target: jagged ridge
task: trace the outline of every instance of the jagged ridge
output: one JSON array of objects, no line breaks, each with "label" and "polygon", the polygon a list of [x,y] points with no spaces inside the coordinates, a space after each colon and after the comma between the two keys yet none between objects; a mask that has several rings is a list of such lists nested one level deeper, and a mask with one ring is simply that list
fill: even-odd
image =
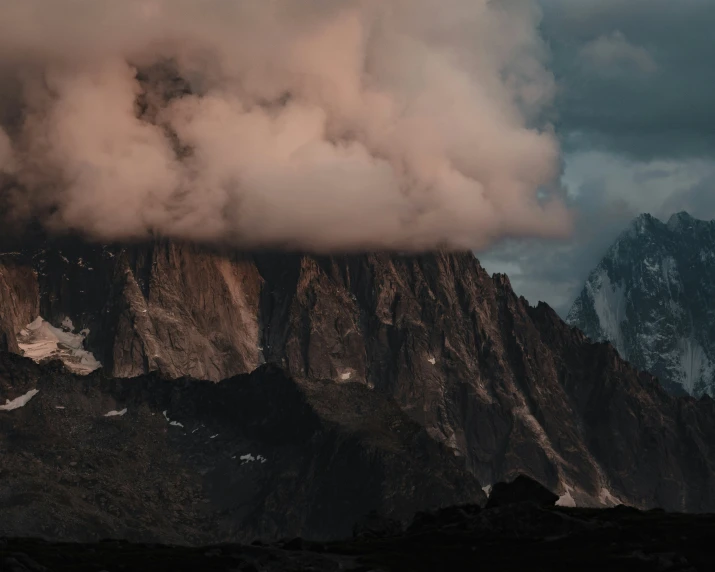
[{"label": "jagged ridge", "polygon": [[[461,458],[461,463],[485,486],[525,472],[561,495],[564,502],[601,506],[623,502],[646,508],[656,506],[689,511],[715,510],[712,443],[715,432],[712,402],[669,398],[652,376],[641,374],[623,361],[609,344],[593,344],[577,330],[566,325],[545,305],[534,308],[514,294],[506,276],[489,277],[470,253],[405,256],[387,253],[336,257],[266,254],[244,256],[206,251],[197,247],[166,242],[146,246],[94,248],[84,245],[46,250],[40,260],[55,260],[38,273],[40,305],[48,321],[70,317],[78,326],[91,328],[87,342],[114,376],[156,370],[171,378],[184,374],[215,379],[250,370],[262,361],[280,365],[296,379],[356,382],[392,399],[410,417]],[[96,252],[92,272],[77,264],[83,248]],[[75,294],[83,283],[97,284],[89,301]]]}]

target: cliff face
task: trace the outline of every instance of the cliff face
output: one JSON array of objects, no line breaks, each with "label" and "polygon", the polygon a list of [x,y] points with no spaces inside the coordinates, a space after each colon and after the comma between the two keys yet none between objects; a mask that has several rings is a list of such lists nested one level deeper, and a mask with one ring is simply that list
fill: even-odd
[{"label": "cliff face", "polygon": [[525,472],[562,496],[562,502],[601,506],[623,502],[637,506],[694,511],[715,510],[713,492],[715,419],[712,402],[670,398],[652,376],[636,372],[607,344],[592,344],[583,334],[563,323],[546,305],[533,308],[514,294],[506,276],[489,277],[471,254],[429,254],[418,256],[379,254],[327,257],[282,254],[228,255],[170,243],[147,246],[94,248],[84,245],[57,247],[11,259],[27,273],[36,268],[41,316],[57,326],[68,316],[76,328],[89,328],[85,346],[103,363],[106,374],[121,377],[154,371],[172,379],[184,375],[215,380],[250,371],[262,361],[278,365],[301,384],[329,381],[337,387],[361,386],[371,394],[394,400],[405,414],[456,455],[460,463],[485,486]]},{"label": "cliff face", "polygon": [[39,285],[36,273],[30,264],[23,263],[16,260],[17,254],[0,255],[0,351],[20,352],[16,334],[27,324],[33,321],[39,314]]},{"label": "cliff face", "polygon": [[715,268],[715,222],[698,220],[683,212],[673,215],[666,224],[649,215],[640,215],[618,239],[592,273],[569,313],[567,321],[583,330],[592,340],[609,340],[618,350],[621,356],[639,368],[655,374],[671,393],[698,397],[704,394],[715,395]]},{"label": "cliff face", "polygon": [[251,261],[208,253],[195,247],[165,242],[127,248],[95,247],[76,241],[67,241],[45,248],[0,256],[0,278],[6,275],[7,289],[15,296],[0,293],[3,313],[12,317],[6,325],[0,322],[9,349],[17,351],[17,333],[39,315],[57,328],[69,317],[74,331],[89,330],[84,344],[112,376],[129,377],[153,371],[172,377],[188,376],[216,381],[255,369],[260,364],[258,307],[261,279]]}]

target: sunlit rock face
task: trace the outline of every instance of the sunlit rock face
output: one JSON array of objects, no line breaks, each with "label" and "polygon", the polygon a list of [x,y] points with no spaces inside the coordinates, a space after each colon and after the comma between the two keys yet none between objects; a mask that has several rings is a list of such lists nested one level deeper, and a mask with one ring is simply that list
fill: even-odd
[{"label": "sunlit rock face", "polygon": [[[165,242],[128,246],[96,246],[72,239],[32,249],[0,255],[0,306],[10,319],[0,320],[0,335],[8,349],[42,362],[54,355],[75,371],[96,369],[99,363],[112,376],[129,377],[153,371],[175,378],[186,376],[216,381],[255,369],[262,361],[259,344],[258,305],[261,279],[253,263],[234,256],[206,252],[196,247]],[[90,353],[78,357],[76,352],[84,350]]]},{"label": "sunlit rock face", "polygon": [[715,222],[700,221],[683,212],[673,215],[666,224],[649,215],[639,216],[613,245],[590,276],[583,290],[570,311],[567,322],[578,327],[594,340],[611,342],[623,358],[658,377],[666,389],[675,394],[715,395]]}]

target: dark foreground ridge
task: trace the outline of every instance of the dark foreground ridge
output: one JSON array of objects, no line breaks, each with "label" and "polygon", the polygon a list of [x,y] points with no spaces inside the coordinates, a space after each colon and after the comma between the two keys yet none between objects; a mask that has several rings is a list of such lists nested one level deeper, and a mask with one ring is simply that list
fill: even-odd
[{"label": "dark foreground ridge", "polygon": [[200,548],[153,545],[114,541],[85,544],[60,544],[31,539],[0,539],[0,569],[16,572],[43,571],[131,571],[136,572],[161,570],[184,571],[334,571],[343,570],[367,572],[488,570],[511,571],[539,570],[682,571],[713,570],[715,559],[711,547],[715,526],[715,516],[674,514],[656,510],[644,512],[622,506],[609,509],[583,509],[541,506],[535,503],[523,502],[481,510],[477,505],[447,508],[436,512],[418,514],[410,527],[404,531],[379,526],[379,518],[374,516],[376,535],[363,528],[360,535],[348,540],[328,543],[306,541],[298,538],[267,544],[256,542],[251,545],[227,544]]},{"label": "dark foreground ridge", "polygon": [[486,498],[477,479],[464,468],[462,461],[402,412],[392,400],[359,384],[298,383],[274,366],[264,365],[253,373],[216,383],[184,379],[167,381],[152,373],[135,379],[106,379],[101,371],[83,378],[68,374],[58,361],[42,366],[19,356],[0,352],[0,392],[15,398],[38,391],[24,406],[0,414],[0,537],[38,537],[58,541],[91,542],[110,537],[139,542],[188,545],[273,540],[293,535],[333,541],[350,535],[354,522],[372,509],[408,523],[417,511],[465,503],[485,504]]}]

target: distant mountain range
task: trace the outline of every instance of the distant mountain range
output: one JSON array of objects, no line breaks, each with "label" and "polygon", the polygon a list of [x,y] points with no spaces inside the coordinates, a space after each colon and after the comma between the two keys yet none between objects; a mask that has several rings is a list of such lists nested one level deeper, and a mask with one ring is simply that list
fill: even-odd
[{"label": "distant mountain range", "polygon": [[611,342],[622,356],[636,367],[651,373],[659,378],[666,389],[675,394],[715,395],[715,221],[702,221],[682,212],[674,215],[665,223],[647,214],[639,216],[615,242],[589,277],[584,288],[568,314],[567,322],[581,329],[593,340]]},{"label": "distant mountain range", "polygon": [[[360,511],[376,509],[404,520],[414,511],[463,502],[483,503],[490,485],[525,473],[559,494],[561,505],[611,506],[621,502],[639,507],[699,512],[715,510],[715,401],[670,397],[654,377],[627,364],[610,344],[590,342],[580,330],[568,326],[544,303],[534,308],[514,293],[506,275],[489,276],[471,253],[376,254],[320,256],[280,253],[235,253],[166,241],[129,245],[95,245],[65,238],[0,254],[0,339],[5,350],[0,367],[0,455],[13,478],[0,477],[0,534],[77,539],[92,521],[104,535],[198,542],[223,541],[243,534],[324,536],[345,534]],[[204,521],[214,523],[203,538]],[[10,353],[27,355],[42,365]]]}]

